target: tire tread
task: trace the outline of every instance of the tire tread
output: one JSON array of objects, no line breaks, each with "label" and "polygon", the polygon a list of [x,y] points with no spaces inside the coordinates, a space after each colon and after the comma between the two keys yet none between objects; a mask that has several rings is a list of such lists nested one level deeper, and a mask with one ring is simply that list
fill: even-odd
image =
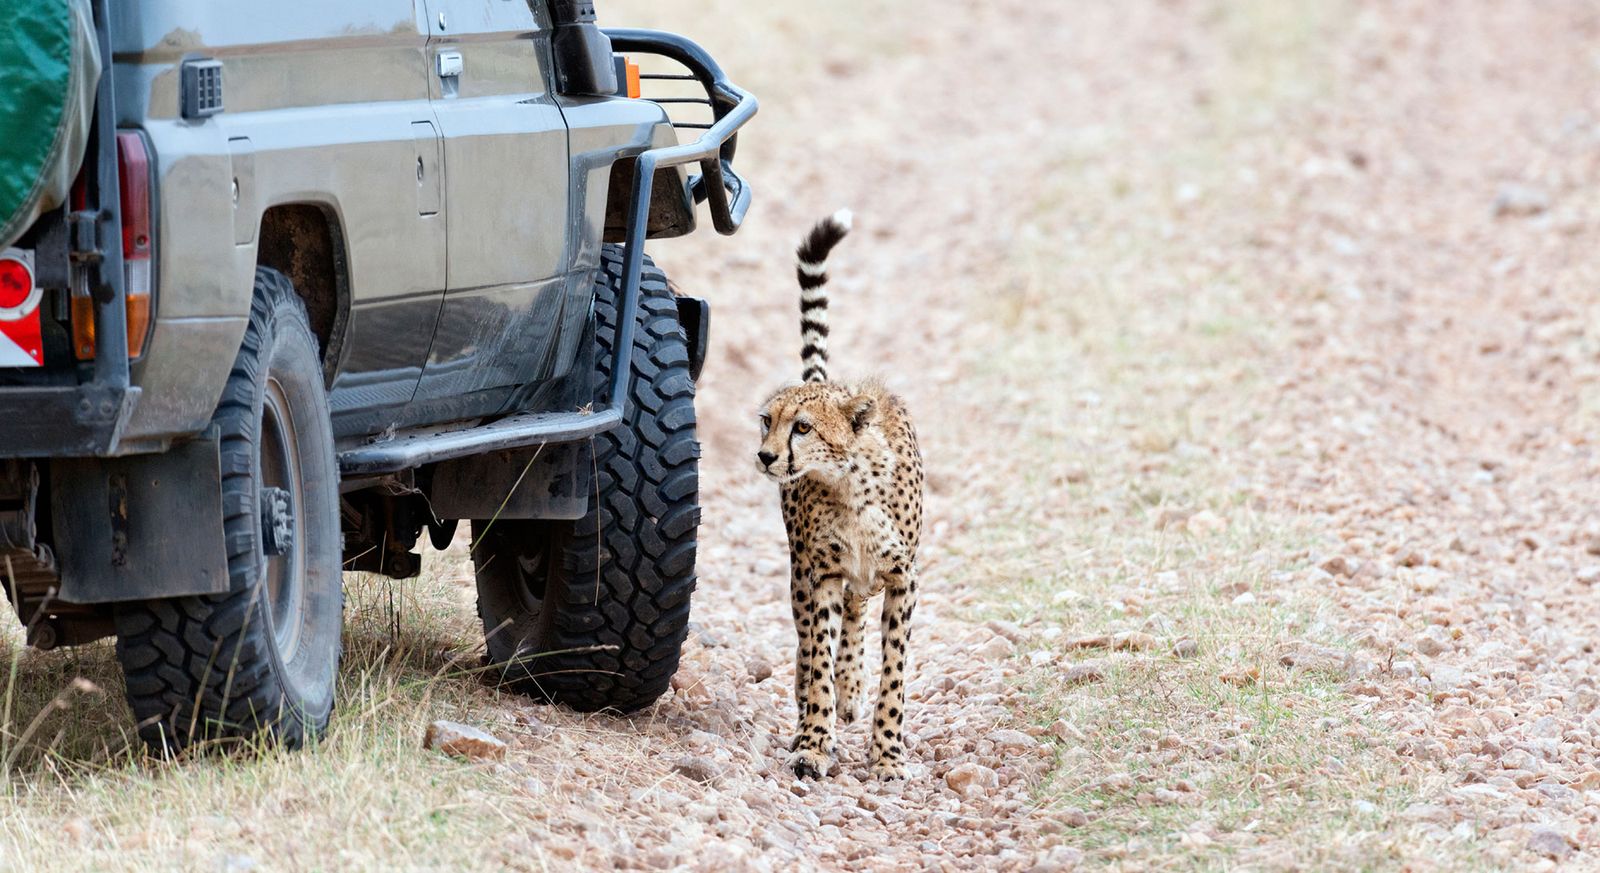
[{"label": "tire tread", "polygon": [[309,713],[289,704],[263,647],[270,644],[252,585],[259,533],[254,496],[255,407],[252,401],[267,333],[274,319],[306,318],[303,306],[287,278],[273,270],[258,267],[248,327],[212,422],[220,427],[221,482],[225,540],[231,590],[223,594],[122,603],[116,607],[117,653],[124,670],[128,697],[141,739],[153,749],[175,751],[201,739],[248,737],[264,730],[285,747],[297,747],[326,728],[328,713]]},{"label": "tire tread", "polygon": [[[506,678],[527,691],[583,711],[610,710],[630,713],[650,704],[667,691],[687,635],[691,595],[696,585],[695,562],[699,513],[697,468],[699,455],[687,345],[666,276],[647,259],[641,279],[640,312],[633,357],[635,376],[623,425],[594,439],[594,463],[599,476],[600,501],[573,525],[571,544],[562,554],[563,568],[546,583],[563,587],[543,601],[561,603],[543,654],[508,669]],[[624,249],[607,245],[596,286],[597,336],[601,353],[594,381],[599,396],[609,382]],[[497,626],[502,618],[486,614],[485,598],[480,595],[480,612],[487,631]],[[504,584],[504,577],[479,569],[479,584]],[[478,556],[485,565],[493,565],[494,557]]]}]

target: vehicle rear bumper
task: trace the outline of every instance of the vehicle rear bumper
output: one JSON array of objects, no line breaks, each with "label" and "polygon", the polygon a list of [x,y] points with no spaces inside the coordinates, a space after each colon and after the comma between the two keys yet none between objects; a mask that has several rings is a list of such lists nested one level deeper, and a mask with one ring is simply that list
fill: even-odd
[{"label": "vehicle rear bumper", "polygon": [[135,387],[87,384],[73,386],[5,387],[0,393],[0,457],[22,458],[105,456],[116,446],[141,392]]},{"label": "vehicle rear bumper", "polygon": [[132,368],[132,379],[125,385],[91,382],[75,385],[0,385],[0,458],[110,457],[166,450],[175,438],[199,433],[209,422],[236,355],[244,327],[244,319],[229,318],[158,319],[148,354]]}]

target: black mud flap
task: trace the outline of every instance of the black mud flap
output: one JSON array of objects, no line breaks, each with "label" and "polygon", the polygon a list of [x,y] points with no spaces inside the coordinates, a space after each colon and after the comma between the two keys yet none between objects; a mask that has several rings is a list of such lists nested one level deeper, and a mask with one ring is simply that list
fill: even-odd
[{"label": "black mud flap", "polygon": [[554,444],[492,452],[442,462],[434,467],[430,476],[429,505],[439,519],[515,519],[576,520],[585,516],[592,493],[593,452],[590,440],[572,443]]},{"label": "black mud flap", "polygon": [[62,575],[58,598],[69,603],[88,604],[224,593],[230,588],[224,536],[219,446],[214,429],[204,438],[182,444],[165,453],[107,459],[53,459],[49,465],[52,525]]},{"label": "black mud flap", "polygon": [[676,297],[679,319],[686,336],[688,353],[690,358],[690,377],[697,382],[707,355],[709,340],[710,305],[705,299],[681,296]]}]

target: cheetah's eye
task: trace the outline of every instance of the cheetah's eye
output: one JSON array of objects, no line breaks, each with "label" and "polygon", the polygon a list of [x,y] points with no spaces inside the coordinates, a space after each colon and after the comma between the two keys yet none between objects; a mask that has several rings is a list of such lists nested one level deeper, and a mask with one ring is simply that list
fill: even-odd
[{"label": "cheetah's eye", "polygon": [[760,423],[763,433],[767,432],[770,428],[771,424],[771,419],[770,415],[760,415]]},{"label": "cheetah's eye", "polygon": [[796,422],[794,426],[795,433],[802,435],[810,433],[813,427],[808,423],[804,422]]}]

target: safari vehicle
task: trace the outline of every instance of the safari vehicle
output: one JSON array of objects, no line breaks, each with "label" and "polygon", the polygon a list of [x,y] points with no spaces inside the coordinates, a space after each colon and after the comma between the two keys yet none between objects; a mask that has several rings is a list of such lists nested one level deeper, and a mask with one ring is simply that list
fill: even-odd
[{"label": "safari vehicle", "polygon": [[[201,740],[262,737],[299,746],[328,726],[341,644],[341,570],[416,577],[421,535],[443,548],[467,521],[493,675],[540,696],[586,710],[637,710],[666,691],[686,633],[699,519],[694,384],[705,355],[710,310],[704,301],[675,294],[644,252],[645,240],[691,233],[702,202],[720,234],[738,230],[751,194],[732,168],[736,133],[757,107],[694,42],[663,32],[598,29],[593,3],[568,0],[238,0],[70,0],[11,5],[0,55],[0,574],[32,646],[47,650],[113,636],[141,737],[169,750]],[[679,95],[641,99],[641,86]]]}]

